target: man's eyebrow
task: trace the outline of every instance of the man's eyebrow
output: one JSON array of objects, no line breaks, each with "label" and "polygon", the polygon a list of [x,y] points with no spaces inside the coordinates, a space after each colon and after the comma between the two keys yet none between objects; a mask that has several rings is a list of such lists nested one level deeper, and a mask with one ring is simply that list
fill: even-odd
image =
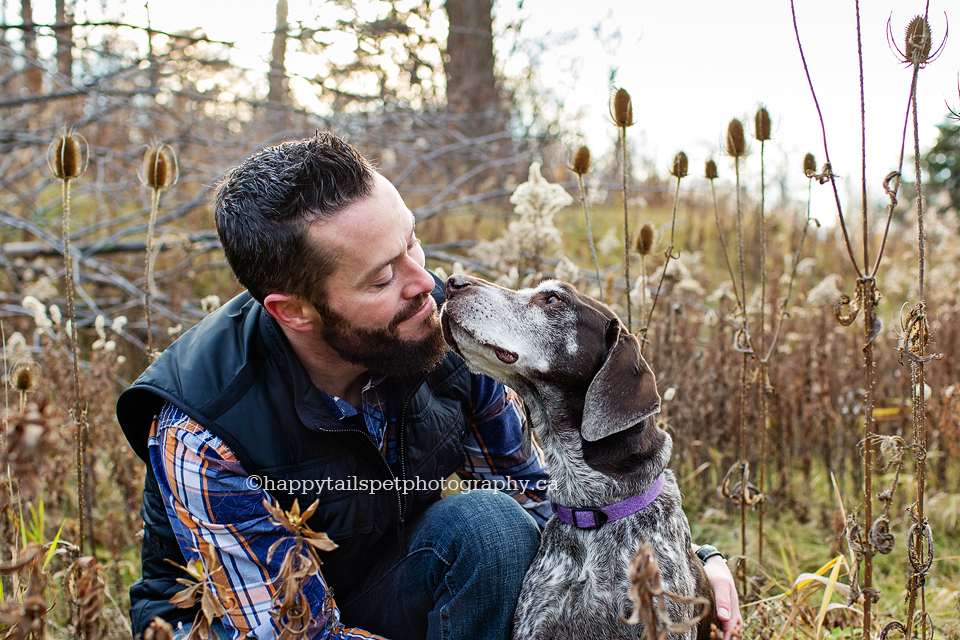
[{"label": "man's eyebrow", "polygon": [[[369,281],[374,280],[377,274],[385,268],[400,259],[406,251],[403,252],[375,266],[368,271],[362,280]],[[410,211],[411,223],[412,221],[409,237],[414,237],[416,229],[416,218]]]}]

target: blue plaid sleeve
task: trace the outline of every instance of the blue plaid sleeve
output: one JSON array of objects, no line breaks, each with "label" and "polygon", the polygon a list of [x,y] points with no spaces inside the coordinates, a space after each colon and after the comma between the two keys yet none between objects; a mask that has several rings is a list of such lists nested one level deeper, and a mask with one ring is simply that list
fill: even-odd
[{"label": "blue plaid sleeve", "polygon": [[472,382],[472,413],[470,417],[470,432],[465,440],[466,462],[457,473],[463,478],[484,483],[503,490],[515,498],[535,519],[542,528],[552,514],[550,504],[545,497],[549,479],[543,460],[543,453],[534,441],[532,455],[528,458],[521,452],[522,430],[526,417],[521,398],[514,391],[485,375],[474,374]]},{"label": "blue plaid sleeve", "polygon": [[[288,532],[273,522],[262,501],[270,496],[252,480],[226,445],[218,438],[170,404],[166,404],[155,418],[149,441],[150,460],[174,531],[187,561],[196,561],[202,552],[215,554],[222,568],[213,577],[214,587],[228,611],[222,622],[235,640],[243,636],[266,640],[274,640],[281,631],[270,613],[274,596],[280,586],[276,579],[285,551],[294,543]],[[328,592],[323,576],[318,572],[304,587],[304,593],[315,616],[304,637],[316,640],[341,640],[379,637],[361,630],[344,628],[340,621],[340,614]],[[287,537],[270,559],[266,560],[272,544]]]}]

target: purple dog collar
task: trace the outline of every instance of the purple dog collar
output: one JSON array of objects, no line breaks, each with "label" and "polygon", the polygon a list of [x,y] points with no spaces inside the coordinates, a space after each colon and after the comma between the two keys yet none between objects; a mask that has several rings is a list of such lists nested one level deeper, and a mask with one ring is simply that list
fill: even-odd
[{"label": "purple dog collar", "polygon": [[665,484],[665,477],[662,472],[647,491],[610,505],[599,508],[572,508],[552,503],[552,508],[560,520],[582,529],[596,529],[606,523],[618,520],[637,513],[651,504],[660,496]]}]

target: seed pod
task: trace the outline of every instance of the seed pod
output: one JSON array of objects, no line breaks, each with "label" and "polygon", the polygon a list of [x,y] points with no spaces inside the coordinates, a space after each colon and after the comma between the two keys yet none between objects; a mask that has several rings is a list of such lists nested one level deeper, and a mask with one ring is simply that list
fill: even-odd
[{"label": "seed pod", "polygon": [[811,178],[816,177],[816,161],[814,155],[811,153],[807,153],[804,158],[803,163],[803,172],[806,177]]},{"label": "seed pod", "polygon": [[591,158],[590,157],[590,152],[587,146],[581,145],[577,150],[571,169],[573,172],[579,175],[584,175],[589,171]]},{"label": "seed pod", "polygon": [[718,176],[717,166],[714,160],[711,159],[706,162],[705,167],[705,177],[709,180],[715,180]]},{"label": "seed pod", "polygon": [[929,24],[924,17],[918,15],[911,20],[906,29],[905,42],[905,57],[907,62],[921,65],[926,63],[929,59],[932,41],[932,36]]},{"label": "seed pod", "polygon": [[729,156],[736,158],[744,156],[746,151],[746,144],[743,126],[740,120],[735,118],[729,122],[726,138],[726,151]]},{"label": "seed pod", "polygon": [[669,173],[675,177],[680,178],[686,177],[688,174],[688,159],[686,154],[682,150],[675,155],[673,160],[672,167]]},{"label": "seed pod", "polygon": [[32,391],[36,388],[37,380],[37,371],[34,370],[39,368],[35,363],[29,362],[21,362],[14,367],[13,376],[13,386],[16,391],[22,394],[28,393]]},{"label": "seed pod", "polygon": [[616,90],[611,107],[611,116],[617,127],[628,127],[634,124],[631,98],[628,92],[622,88]]},{"label": "seed pod", "polygon": [[765,141],[771,139],[771,126],[769,113],[766,108],[761,106],[755,115],[755,138],[760,141]]},{"label": "seed pod", "polygon": [[161,143],[154,143],[144,149],[138,176],[142,184],[154,190],[166,190],[176,184],[179,178],[179,172],[176,154],[169,145]]},{"label": "seed pod", "polygon": [[78,178],[85,171],[89,158],[88,146],[84,137],[71,129],[62,128],[48,146],[47,159],[48,167],[52,175],[61,180],[68,180]]},{"label": "seed pod", "polygon": [[635,247],[636,252],[641,255],[647,255],[651,253],[654,242],[654,231],[652,226],[648,223],[642,226],[636,240]]}]

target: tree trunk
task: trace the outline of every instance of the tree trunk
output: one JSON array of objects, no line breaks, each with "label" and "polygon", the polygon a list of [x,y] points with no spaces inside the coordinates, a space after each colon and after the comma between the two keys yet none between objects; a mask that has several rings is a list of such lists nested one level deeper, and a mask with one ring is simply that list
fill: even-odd
[{"label": "tree trunk", "polygon": [[[61,26],[54,29],[57,47],[56,59],[58,72],[67,86],[72,86],[73,43],[71,26]],[[56,0],[56,15],[55,22],[59,25],[64,25],[73,20],[73,5],[67,6],[67,0]]]},{"label": "tree trunk", "polygon": [[285,60],[288,30],[288,0],[277,0],[276,17],[276,27],[273,44],[271,65],[269,75],[269,83],[268,102],[282,104],[287,102],[287,79],[285,71]]},{"label": "tree trunk", "polygon": [[470,136],[481,136],[501,130],[505,121],[499,88],[496,81],[493,47],[492,10],[493,0],[447,0],[445,6],[449,23],[447,50],[448,57],[444,66],[447,83],[448,111],[461,117],[459,129]]},{"label": "tree trunk", "polygon": [[[36,33],[32,28],[23,31],[24,51],[24,83],[29,92],[36,94],[42,92],[42,70],[39,64],[36,40]],[[21,0],[21,19],[24,24],[33,24],[32,0]]]}]

